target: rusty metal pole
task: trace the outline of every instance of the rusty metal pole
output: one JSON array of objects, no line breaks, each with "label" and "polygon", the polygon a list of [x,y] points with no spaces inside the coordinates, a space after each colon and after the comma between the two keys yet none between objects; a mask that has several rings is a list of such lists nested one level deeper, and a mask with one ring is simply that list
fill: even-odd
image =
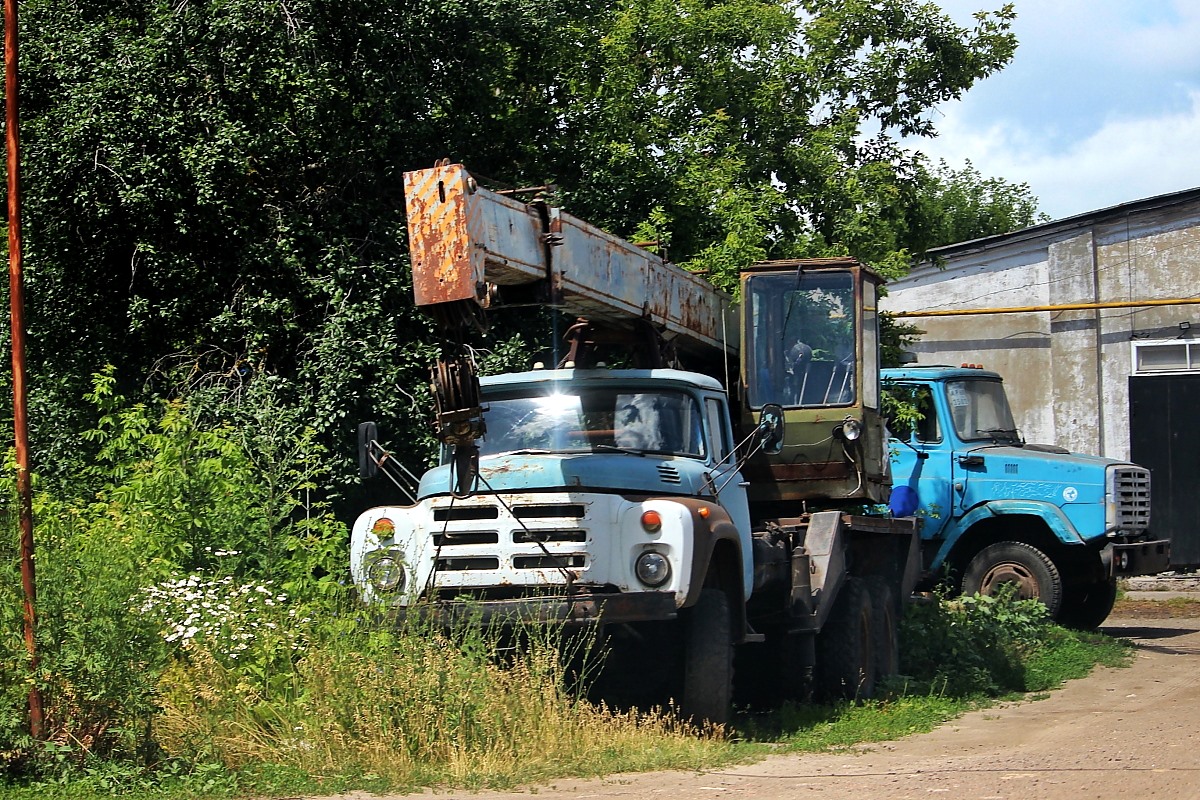
[{"label": "rusty metal pole", "polygon": [[20,162],[18,127],[18,55],[17,0],[4,0],[5,34],[6,153],[9,267],[14,402],[13,408],[17,471],[17,488],[19,508],[21,574],[24,593],[24,635],[33,680],[29,693],[30,731],[35,739],[42,739],[44,722],[41,695],[36,683],[38,661],[35,638],[35,605],[36,595],[31,480],[29,469],[24,307],[20,213]]}]

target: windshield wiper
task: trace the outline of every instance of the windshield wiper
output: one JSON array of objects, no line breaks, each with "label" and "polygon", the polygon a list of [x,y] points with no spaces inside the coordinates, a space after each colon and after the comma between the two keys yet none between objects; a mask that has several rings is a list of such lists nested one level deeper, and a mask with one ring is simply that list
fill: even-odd
[{"label": "windshield wiper", "polygon": [[647,451],[610,444],[593,444],[591,450],[602,452],[617,452],[640,456],[645,456]]},{"label": "windshield wiper", "polygon": [[974,432],[978,434],[985,434],[991,437],[995,440],[1002,436],[1008,438],[1015,440],[1019,439],[1018,432],[1016,429],[1006,429],[995,428],[986,430],[978,429]]}]

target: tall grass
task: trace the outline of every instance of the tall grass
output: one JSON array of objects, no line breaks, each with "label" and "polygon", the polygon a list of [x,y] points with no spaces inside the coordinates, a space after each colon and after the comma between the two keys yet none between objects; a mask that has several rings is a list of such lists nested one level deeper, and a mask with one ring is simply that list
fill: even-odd
[{"label": "tall grass", "polygon": [[197,647],[162,675],[162,713],[155,725],[157,742],[168,754],[192,762],[217,762],[234,771],[264,762],[290,766],[314,776],[375,775],[396,787],[443,785],[472,787],[509,785],[564,775],[583,775],[671,766],[703,766],[728,757],[717,730],[703,735],[666,713],[617,712],[582,700],[559,640],[539,634],[516,650],[504,650],[498,633],[468,629],[456,640],[430,628],[375,630],[345,626],[316,626],[290,671],[263,680],[248,679],[244,663],[236,670],[209,651]]},{"label": "tall grass", "polygon": [[[255,438],[226,423],[204,424],[184,402],[132,406],[115,394],[112,371],[97,375],[91,395],[100,422],[83,436],[97,449],[93,467],[76,488],[37,493],[40,668],[32,672],[21,639],[15,520],[11,516],[11,470],[5,474],[0,499],[0,622],[0,776],[38,783],[146,775],[207,775],[210,767],[254,781],[276,768],[331,780],[370,775],[387,786],[502,785],[554,776],[712,762],[724,747],[719,731],[698,734],[666,713],[620,713],[587,703],[559,638],[548,630],[527,632],[528,646],[511,650],[502,634],[469,626],[459,635],[417,625],[389,627],[350,603],[338,578],[346,572],[347,531],[324,507],[307,502],[322,460],[301,420],[291,427],[254,422]],[[34,681],[42,688],[48,721],[46,741],[34,743],[26,733],[25,698]]]}]

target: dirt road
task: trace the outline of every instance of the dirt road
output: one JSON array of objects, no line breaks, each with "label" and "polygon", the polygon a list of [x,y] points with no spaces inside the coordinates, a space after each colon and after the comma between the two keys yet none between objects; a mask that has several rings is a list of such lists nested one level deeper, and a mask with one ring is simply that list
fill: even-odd
[{"label": "dirt road", "polygon": [[751,800],[925,798],[1078,800],[1082,798],[1196,798],[1200,800],[1200,618],[1155,618],[1111,618],[1104,631],[1131,639],[1137,646],[1136,662],[1128,669],[1100,669],[1041,700],[1016,703],[969,714],[929,733],[853,751],[831,754],[778,756],[759,763],[706,773],[652,773],[563,782],[522,792],[448,793],[427,796],[489,800],[615,800],[634,798]]}]

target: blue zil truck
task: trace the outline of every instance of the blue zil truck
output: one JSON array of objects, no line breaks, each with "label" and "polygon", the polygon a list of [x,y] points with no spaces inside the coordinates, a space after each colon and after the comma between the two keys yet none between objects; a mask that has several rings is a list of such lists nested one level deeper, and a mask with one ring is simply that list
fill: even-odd
[{"label": "blue zil truck", "polygon": [[1150,472],[1129,462],[1069,452],[1061,447],[1025,443],[1017,430],[999,374],[971,366],[915,366],[882,370],[885,391],[918,412],[890,420],[893,470],[892,512],[902,516],[916,514],[921,520],[923,589],[943,581],[962,593],[994,593],[1002,583],[1016,583],[1020,596],[1041,599],[1056,620],[1074,627],[1091,628],[1101,624],[1113,607],[1119,577],[1157,573],[1167,569],[1169,542],[1150,537]]}]

